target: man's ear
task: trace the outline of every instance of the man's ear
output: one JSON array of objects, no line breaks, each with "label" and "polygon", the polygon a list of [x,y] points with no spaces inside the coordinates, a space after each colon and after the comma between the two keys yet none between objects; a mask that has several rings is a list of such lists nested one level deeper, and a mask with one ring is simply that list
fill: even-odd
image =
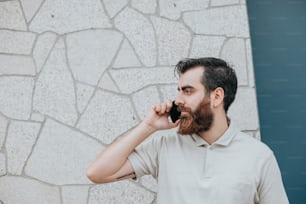
[{"label": "man's ear", "polygon": [[221,105],[223,106],[224,98],[224,89],[220,87],[218,87],[213,91],[211,93],[211,102],[213,107],[215,108]]}]

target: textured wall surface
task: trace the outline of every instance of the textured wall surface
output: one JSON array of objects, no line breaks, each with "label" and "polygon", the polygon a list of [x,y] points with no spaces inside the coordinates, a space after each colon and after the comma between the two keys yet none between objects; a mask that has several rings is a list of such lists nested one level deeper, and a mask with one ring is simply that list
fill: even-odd
[{"label": "textured wall surface", "polygon": [[[247,12],[244,0],[85,0],[7,0],[0,2],[0,200],[5,203],[16,204],[24,203],[35,204],[71,204],[126,203],[149,204],[154,203],[157,182],[149,176],[144,177],[138,181],[122,181],[117,183],[101,185],[94,185],[85,176],[86,169],[100,151],[117,137],[141,121],[149,107],[154,103],[175,98],[176,94],[177,80],[173,73],[173,65],[182,58],[211,56],[223,58],[233,64],[238,76],[239,88],[236,100],[230,109],[229,114],[242,130],[255,137],[259,137],[259,128]],[[174,129],[156,134],[174,134]]]}]

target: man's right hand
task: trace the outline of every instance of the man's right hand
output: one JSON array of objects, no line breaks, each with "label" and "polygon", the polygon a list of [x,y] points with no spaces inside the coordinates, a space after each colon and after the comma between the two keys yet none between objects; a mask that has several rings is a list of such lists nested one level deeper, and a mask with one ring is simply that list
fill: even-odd
[{"label": "man's right hand", "polygon": [[128,157],[140,143],[153,133],[158,130],[168,129],[173,128],[178,126],[180,120],[178,120],[174,123],[170,122],[168,118],[170,110],[172,106],[172,102],[168,99],[166,102],[152,106],[148,114],[145,118],[140,124],[123,136],[111,144],[100,153],[96,159],[90,166],[87,170],[87,176],[92,182],[97,183],[105,183],[117,181],[129,178],[134,178],[135,174],[130,162],[129,163]]},{"label": "man's right hand", "polygon": [[181,120],[178,120],[174,123],[170,121],[169,120],[168,118],[170,110],[172,107],[172,101],[170,100],[168,100],[163,103],[153,105],[146,117],[144,118],[143,122],[155,131],[159,130],[170,129],[178,126],[180,121]]}]

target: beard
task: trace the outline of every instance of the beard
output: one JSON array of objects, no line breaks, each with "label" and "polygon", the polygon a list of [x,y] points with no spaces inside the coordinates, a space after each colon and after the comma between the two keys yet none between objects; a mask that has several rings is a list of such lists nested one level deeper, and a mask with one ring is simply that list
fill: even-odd
[{"label": "beard", "polygon": [[180,125],[178,131],[179,135],[180,134],[186,135],[195,133],[198,134],[202,132],[208,131],[211,127],[213,122],[214,116],[211,109],[210,105],[210,101],[209,97],[205,97],[194,112],[192,112],[190,108],[180,107],[181,111],[187,112],[187,114],[181,115],[180,121]]}]

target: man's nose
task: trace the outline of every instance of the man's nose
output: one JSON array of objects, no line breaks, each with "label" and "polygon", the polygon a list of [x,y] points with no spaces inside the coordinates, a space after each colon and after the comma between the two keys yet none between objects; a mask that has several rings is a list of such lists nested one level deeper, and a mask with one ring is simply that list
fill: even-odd
[{"label": "man's nose", "polygon": [[184,105],[184,101],[180,94],[178,94],[175,101],[175,104],[179,106],[183,106]]}]

